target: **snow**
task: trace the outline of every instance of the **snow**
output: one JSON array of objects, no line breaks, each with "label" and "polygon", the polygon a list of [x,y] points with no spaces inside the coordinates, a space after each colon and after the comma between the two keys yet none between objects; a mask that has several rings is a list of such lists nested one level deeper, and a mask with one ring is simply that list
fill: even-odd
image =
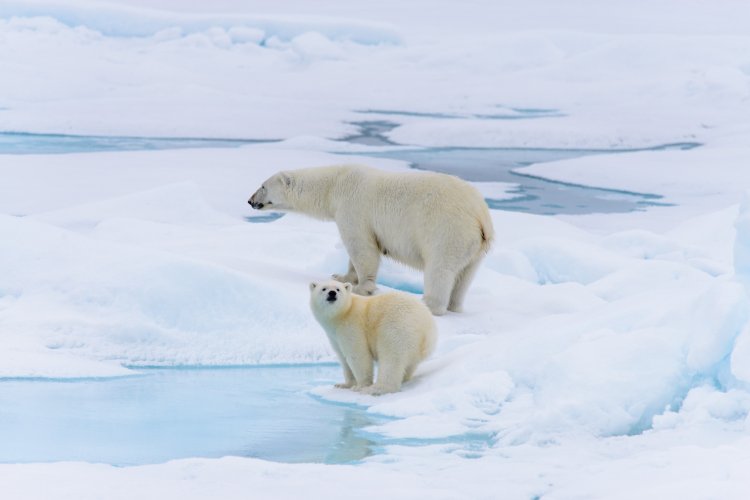
[{"label": "snow", "polygon": [[[95,2],[4,2],[0,15],[4,43],[0,50],[6,70],[0,85],[3,128],[7,130],[148,136],[286,138],[304,134],[335,139],[353,131],[348,123],[361,116],[353,110],[384,109],[453,114],[475,118],[407,120],[390,135],[400,143],[444,146],[636,147],[671,142],[716,140],[745,123],[748,62],[744,31],[733,29],[748,9],[737,2],[723,9],[693,2],[677,23],[668,1],[629,7],[618,1],[617,10],[629,12],[616,20],[607,12],[600,12],[581,0],[556,17],[561,7],[544,0],[508,7],[485,1],[468,10],[448,1],[427,9],[390,2],[374,7],[357,1],[357,8],[330,1],[314,9],[299,1],[275,7],[277,14],[260,2],[224,5],[227,14],[189,12],[206,9],[162,0],[147,6]],[[559,111],[551,116],[524,121],[480,118],[510,109],[545,108]],[[662,24],[632,19],[639,8],[652,10]],[[701,18],[722,19],[722,29],[700,25]],[[181,13],[152,10],[160,5]]]},{"label": "snow", "polygon": [[[375,398],[320,385],[310,392],[325,404],[355,404],[389,418],[367,430],[389,440],[383,452],[354,465],[284,464],[235,457],[181,460],[155,465],[122,468],[89,463],[0,464],[0,484],[8,498],[154,498],[297,498],[307,490],[326,497],[461,498],[743,498],[748,488],[750,395],[750,195],[749,158],[750,42],[744,26],[750,7],[740,2],[612,2],[604,9],[587,1],[477,2],[300,2],[194,2],[123,0],[113,3],[78,0],[74,2],[4,2],[0,9],[0,131],[163,137],[280,138],[280,142],[231,148],[0,156],[0,377],[109,377],[129,374],[139,366],[208,366],[329,362],[336,358],[309,312],[307,283],[345,269],[347,257],[334,225],[291,214],[270,223],[249,223],[248,196],[275,171],[351,161],[399,171],[408,165],[368,154],[399,149],[339,142],[364,119],[386,119],[398,125],[386,137],[405,146],[615,148],[622,151],[519,167],[520,172],[569,183],[662,195],[668,204],[630,213],[549,217],[493,210],[497,239],[469,293],[466,312],[438,318],[439,348],[400,393]],[[379,284],[421,294],[422,274],[386,260]],[[514,184],[474,183],[487,198],[513,199]],[[679,142],[701,143],[693,149],[626,151]]]}]

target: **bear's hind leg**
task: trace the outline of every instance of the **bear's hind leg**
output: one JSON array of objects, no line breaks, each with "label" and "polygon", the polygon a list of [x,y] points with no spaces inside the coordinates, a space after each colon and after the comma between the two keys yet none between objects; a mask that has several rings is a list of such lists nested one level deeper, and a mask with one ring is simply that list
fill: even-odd
[{"label": "bear's hind leg", "polygon": [[481,258],[477,258],[469,263],[462,271],[458,273],[455,284],[451,293],[448,309],[453,312],[462,312],[462,307],[466,293],[481,262]]},{"label": "bear's hind leg", "polygon": [[451,293],[456,282],[456,272],[452,271],[447,267],[436,265],[428,265],[424,272],[424,301],[433,314],[437,316],[443,315],[447,310],[451,297]]}]

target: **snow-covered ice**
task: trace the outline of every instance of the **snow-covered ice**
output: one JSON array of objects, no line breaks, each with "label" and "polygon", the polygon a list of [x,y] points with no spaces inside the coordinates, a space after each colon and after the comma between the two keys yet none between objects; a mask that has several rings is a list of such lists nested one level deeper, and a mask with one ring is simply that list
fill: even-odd
[{"label": "snow-covered ice", "polygon": [[[641,148],[684,142],[702,144],[694,149],[603,154],[525,166],[519,171],[568,183],[659,195],[669,204],[629,213],[545,216],[495,210],[492,214],[498,237],[468,295],[466,312],[438,318],[440,346],[401,393],[374,398],[319,385],[310,392],[328,403],[357,403],[371,413],[393,417],[366,429],[387,439],[384,451],[355,465],[285,464],[246,458],[191,459],[127,468],[91,463],[0,464],[0,488],[6,498],[295,498],[313,491],[317,497],[408,498],[744,498],[750,485],[750,180],[746,166],[750,157],[750,66],[749,3],[675,0],[592,2],[394,2],[195,2],[122,0],[4,2],[0,9],[0,131],[106,136],[271,139],[283,141],[242,147],[0,156],[0,377],[108,377],[133,373],[140,366],[208,366],[328,362],[336,359],[307,308],[307,282],[344,270],[347,257],[334,225],[291,214],[270,223],[248,224],[247,196],[278,169],[361,161],[385,169],[406,169],[408,164],[370,154],[392,149],[335,141],[358,132],[355,122],[375,117],[396,123],[384,136],[399,145],[444,147]],[[385,261],[380,285],[421,293],[421,274]],[[488,198],[512,197],[513,184],[477,183]]]}]

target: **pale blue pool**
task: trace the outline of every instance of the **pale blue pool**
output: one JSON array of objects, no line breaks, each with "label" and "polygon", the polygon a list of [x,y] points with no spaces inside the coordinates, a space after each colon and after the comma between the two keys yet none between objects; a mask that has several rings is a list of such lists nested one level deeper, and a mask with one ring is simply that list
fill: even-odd
[{"label": "pale blue pool", "polygon": [[377,451],[376,435],[362,432],[363,428],[385,419],[367,414],[363,407],[328,403],[312,397],[308,391],[314,386],[332,384],[340,379],[340,368],[335,365],[308,365],[235,368],[195,368],[141,369],[138,376],[109,379],[80,379],[71,381],[42,379],[0,379],[0,462],[15,463],[62,461],[80,461],[127,465],[157,463],[179,458],[237,456],[252,457],[285,462],[345,463],[360,460]]}]

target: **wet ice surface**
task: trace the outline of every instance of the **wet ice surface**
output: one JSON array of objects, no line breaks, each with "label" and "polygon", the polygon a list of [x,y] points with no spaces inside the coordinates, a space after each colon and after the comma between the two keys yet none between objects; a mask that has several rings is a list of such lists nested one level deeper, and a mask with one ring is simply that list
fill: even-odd
[{"label": "wet ice surface", "polygon": [[[413,168],[440,172],[456,175],[466,180],[480,182],[508,182],[518,185],[511,199],[486,199],[490,208],[547,215],[627,212],[645,209],[650,206],[667,205],[658,193],[636,193],[554,181],[538,177],[516,173],[515,169],[533,164],[593,155],[651,150],[689,149],[699,145],[695,143],[676,143],[642,149],[603,150],[587,149],[434,147],[368,152],[370,156],[389,158],[409,162]],[[277,141],[251,139],[119,137],[3,132],[0,136],[0,154],[54,154],[79,152],[231,147]],[[370,146],[398,146],[387,137],[388,132],[399,126],[397,119],[401,117],[448,120],[466,117],[479,120],[509,120],[538,119],[561,116],[559,110],[527,108],[503,108],[496,113],[476,115],[463,115],[435,112],[417,112],[394,110],[361,110],[361,114],[378,116],[378,119],[351,122],[358,128],[358,132],[340,140],[345,142]],[[278,213],[246,217],[250,223],[274,222],[284,214]]]},{"label": "wet ice surface", "polygon": [[535,108],[522,108],[508,107],[497,105],[498,111],[493,113],[466,114],[458,113],[428,112],[421,112],[397,110],[389,110],[375,109],[359,110],[358,112],[364,114],[413,117],[422,118],[451,119],[503,120],[526,119],[557,117],[566,116],[557,109]]},{"label": "wet ice surface", "polygon": [[174,138],[107,136],[98,136],[26,133],[22,132],[0,132],[0,154],[55,154],[85,152],[112,151],[125,151],[223,147],[238,147],[242,145],[269,142],[275,142],[270,140],[206,138]]},{"label": "wet ice surface", "polygon": [[254,215],[246,216],[245,219],[247,222],[256,223],[265,223],[272,222],[283,217],[286,213],[278,212],[272,212],[259,215]]},{"label": "wet ice surface", "polygon": [[[377,155],[407,161],[416,169],[441,172],[458,176],[466,180],[478,182],[503,182],[514,183],[519,186],[510,194],[516,195],[509,199],[496,200],[490,198],[486,200],[491,209],[520,211],[544,215],[625,212],[644,209],[649,206],[666,205],[658,194],[628,192],[553,181],[538,177],[516,173],[514,169],[531,164],[605,153],[612,151],[523,148],[431,148],[424,150],[391,152]],[[683,149],[684,145],[664,146],[664,149]]]},{"label": "wet ice surface", "polygon": [[362,428],[383,420],[367,414],[362,407],[321,402],[307,392],[314,386],[332,384],[340,379],[340,367],[333,365],[309,365],[240,368],[142,369],[138,376],[108,379],[81,379],[69,381],[42,379],[0,380],[0,463],[67,461],[103,462],[118,465],[157,463],[179,458],[236,456],[253,457],[284,462],[309,462],[342,463],[360,460],[376,451],[375,436],[361,432]]},{"label": "wet ice surface", "polygon": [[[649,150],[653,151],[683,149],[690,149],[700,145],[696,143],[676,143],[641,149],[609,149],[500,148],[436,147],[389,151],[368,155],[407,161],[413,168],[456,175],[468,181],[483,182],[510,182],[518,185],[513,198],[500,200],[492,199],[486,200],[491,209],[512,210],[544,215],[627,212],[645,209],[650,206],[662,206],[667,205],[659,194],[631,192],[560,182],[515,172],[515,169],[533,164],[586,156]],[[388,139],[386,134],[398,126],[397,122],[386,120],[353,122],[361,129],[357,134],[346,137],[345,141],[374,146],[392,146],[397,144]],[[511,119],[538,118],[549,116],[555,110],[515,110],[518,115],[483,115],[485,119]],[[453,119],[459,116],[381,110],[369,112],[398,116],[425,116],[434,118]]]}]

